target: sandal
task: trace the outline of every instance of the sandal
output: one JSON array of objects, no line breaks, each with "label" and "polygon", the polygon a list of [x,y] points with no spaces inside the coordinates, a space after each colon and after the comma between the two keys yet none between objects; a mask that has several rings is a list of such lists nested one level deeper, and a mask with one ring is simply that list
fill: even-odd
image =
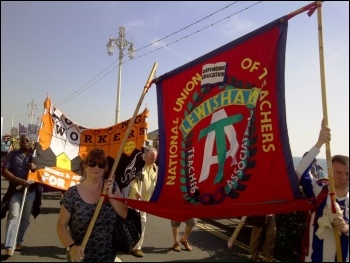
[{"label": "sandal", "polygon": [[172,250],[176,251],[177,252],[181,252],[181,249],[178,243],[176,243],[172,246]]},{"label": "sandal", "polygon": [[187,251],[192,251],[192,249],[187,240],[185,241],[181,239],[180,240],[180,241]]}]

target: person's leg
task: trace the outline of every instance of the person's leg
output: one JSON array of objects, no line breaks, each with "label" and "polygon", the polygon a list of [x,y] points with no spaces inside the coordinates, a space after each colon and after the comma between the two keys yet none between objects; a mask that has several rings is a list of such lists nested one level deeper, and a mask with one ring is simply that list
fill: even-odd
[{"label": "person's leg", "polygon": [[172,232],[174,243],[174,244],[178,244],[179,242],[178,238],[179,234],[179,227],[172,227]]},{"label": "person's leg", "polygon": [[264,256],[265,258],[266,256],[267,261],[272,261],[273,254],[275,245],[276,235],[277,229],[276,231],[276,226],[275,215],[269,217],[269,221],[266,227],[266,235],[265,240],[262,247],[262,252]]},{"label": "person's leg", "polygon": [[35,199],[35,191],[32,192],[28,193],[27,194],[22,213],[20,225],[18,232],[17,239],[17,248],[20,249],[22,248],[22,244],[24,240],[24,236],[26,231],[30,224],[30,220],[33,204],[33,203]]},{"label": "person's leg", "polygon": [[181,239],[180,240],[181,243],[183,244],[187,251],[192,251],[192,249],[188,242],[188,238],[192,230],[195,225],[195,221],[194,219],[190,219],[185,221],[186,226],[185,229],[184,234],[183,234]]},{"label": "person's leg", "polygon": [[186,225],[184,233],[182,236],[181,240],[186,241],[187,241],[188,238],[193,228],[193,226],[187,225]]},{"label": "person's leg", "polygon": [[22,194],[18,193],[14,193],[9,203],[9,208],[6,225],[6,232],[4,245],[6,250],[6,255],[11,255],[13,254],[12,247],[14,246],[17,227],[18,218],[20,209],[20,207],[22,200]]},{"label": "person's leg", "polygon": [[144,212],[140,211],[141,221],[142,232],[141,237],[139,241],[135,246],[134,248],[137,249],[141,249],[144,239],[145,230],[146,226],[147,216],[146,212]]},{"label": "person's leg", "polygon": [[137,257],[143,257],[144,255],[141,249],[144,239],[145,230],[146,226],[147,215],[146,212],[144,212],[140,211],[141,220],[141,224],[142,232],[141,237],[139,241],[134,247],[131,251],[132,254]]},{"label": "person's leg", "polygon": [[251,259],[255,261],[256,261],[259,259],[258,254],[259,256],[260,244],[260,236],[263,229],[263,227],[261,227],[253,226],[252,229],[250,241],[250,251]]},{"label": "person's leg", "polygon": [[180,246],[179,245],[179,238],[178,240],[179,234],[179,227],[181,223],[182,222],[176,222],[178,221],[171,220],[172,233],[173,237],[173,245],[172,249],[177,252],[180,252],[181,250]]}]

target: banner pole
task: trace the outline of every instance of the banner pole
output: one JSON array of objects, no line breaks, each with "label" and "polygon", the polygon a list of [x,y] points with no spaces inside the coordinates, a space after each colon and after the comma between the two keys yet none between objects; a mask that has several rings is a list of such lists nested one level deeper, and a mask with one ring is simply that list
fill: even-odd
[{"label": "banner pole", "polygon": [[[313,10],[318,6],[318,3],[317,2],[313,2],[303,7],[298,9],[287,15],[288,19],[290,19],[295,16],[303,12]],[[319,3],[321,3],[320,1]]]},{"label": "banner pole", "polygon": [[[323,125],[328,126],[327,98],[326,93],[325,75],[324,60],[324,48],[323,44],[322,21],[322,13],[321,6],[322,8],[321,1],[317,1],[318,9],[317,7],[318,27],[319,50],[320,62],[321,88],[322,94],[323,118]],[[326,148],[326,153],[327,167],[329,182],[330,191],[331,197],[331,201],[333,204],[336,202],[335,197],[335,191],[333,173],[331,157],[330,142],[327,140],[325,144]],[[340,240],[340,236],[339,232],[335,229],[333,229],[334,234],[335,238],[337,255],[337,262],[343,262],[342,255]],[[336,213],[333,208],[331,212]],[[331,206],[334,208],[334,205]]]},{"label": "banner pole", "polygon": [[[156,70],[158,63],[155,63],[152,69],[141,96],[137,105],[133,116],[129,123],[128,127],[120,147],[112,167],[110,171],[108,179],[114,179],[114,175],[117,167],[125,145],[130,133],[132,127],[135,121],[137,114],[142,103],[144,97],[150,87],[152,83],[152,80]],[[96,220],[98,216],[100,210],[104,201],[104,197],[107,192],[107,188],[101,195],[88,228],[83,240],[81,246],[85,248],[90,236]]]},{"label": "banner pole", "polygon": [[227,243],[229,249],[231,249],[232,248],[234,243],[237,238],[237,237],[243,226],[247,218],[247,216],[243,216],[240,220],[240,221],[237,226],[231,237],[229,239]]}]

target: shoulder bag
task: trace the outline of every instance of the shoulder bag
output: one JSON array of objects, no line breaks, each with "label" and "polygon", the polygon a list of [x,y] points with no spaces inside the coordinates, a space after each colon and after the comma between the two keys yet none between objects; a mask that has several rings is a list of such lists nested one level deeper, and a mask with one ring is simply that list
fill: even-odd
[{"label": "shoulder bag", "polygon": [[131,249],[139,242],[142,233],[140,212],[132,208],[128,208],[128,214],[125,219],[121,218],[117,213],[117,216],[114,231],[113,241],[114,245],[113,246],[117,251],[122,252],[128,254]]}]

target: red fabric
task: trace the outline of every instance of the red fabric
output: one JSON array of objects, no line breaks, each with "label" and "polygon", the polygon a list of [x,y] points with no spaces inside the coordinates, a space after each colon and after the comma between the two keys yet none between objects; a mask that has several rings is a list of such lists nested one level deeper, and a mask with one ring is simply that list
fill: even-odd
[{"label": "red fabric", "polygon": [[174,199],[170,199],[169,202],[150,202],[127,199],[122,199],[116,198],[129,206],[155,215],[161,217],[179,221],[184,221],[191,218],[221,218],[240,217],[242,213],[246,214],[247,216],[269,214],[273,212],[277,214],[286,213],[293,211],[306,211],[312,209],[312,204],[309,203],[307,199],[301,199],[289,202],[283,201],[272,203],[261,204],[251,203],[235,205],[231,204],[223,205],[223,204],[203,206],[204,205],[193,205],[185,203],[175,204]]},{"label": "red fabric", "polygon": [[295,172],[289,144],[285,110],[284,69],[288,20],[280,18],[185,65],[161,76],[156,79],[158,107],[159,141],[159,171],[157,183],[154,193],[149,203],[145,203],[129,200],[128,205],[155,215],[177,220],[183,220],[195,217],[204,218],[213,218],[284,213],[299,210],[306,210],[310,208],[307,199],[302,199],[297,176]]}]

